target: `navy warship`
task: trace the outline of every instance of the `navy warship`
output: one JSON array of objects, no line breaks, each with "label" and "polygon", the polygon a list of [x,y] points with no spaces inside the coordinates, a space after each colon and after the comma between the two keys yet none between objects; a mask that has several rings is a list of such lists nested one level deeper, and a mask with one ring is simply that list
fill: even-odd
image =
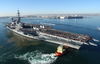
[{"label": "navy warship", "polygon": [[30,24],[21,22],[20,19],[20,17],[21,19],[20,14],[18,9],[18,19],[17,20],[13,20],[13,17],[12,20],[10,23],[4,23],[7,28],[12,31],[26,37],[40,40],[46,41],[51,43],[67,45],[68,46],[75,49],[79,49],[81,46],[81,45],[85,44],[88,45],[88,43],[91,39],[92,37],[88,35],[81,34],[77,34],[63,31],[53,29],[51,26],[38,24]]}]

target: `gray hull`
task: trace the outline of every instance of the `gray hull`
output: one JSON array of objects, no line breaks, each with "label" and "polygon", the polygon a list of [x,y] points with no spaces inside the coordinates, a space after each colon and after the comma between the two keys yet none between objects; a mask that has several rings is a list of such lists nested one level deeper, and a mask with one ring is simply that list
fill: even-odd
[{"label": "gray hull", "polygon": [[72,48],[77,49],[79,49],[80,48],[83,43],[84,45],[84,42],[76,41],[64,38],[52,35],[40,32],[37,32],[38,36],[34,36],[29,34],[26,35],[22,32],[18,31],[14,29],[9,29],[11,28],[7,27],[8,29],[23,36],[30,38],[41,40],[49,42],[56,44],[60,44],[67,45]]}]

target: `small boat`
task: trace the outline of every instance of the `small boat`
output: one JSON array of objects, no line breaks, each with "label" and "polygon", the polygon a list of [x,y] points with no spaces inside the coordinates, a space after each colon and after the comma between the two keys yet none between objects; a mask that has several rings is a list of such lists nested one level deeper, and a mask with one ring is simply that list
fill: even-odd
[{"label": "small boat", "polygon": [[65,45],[61,45],[56,49],[58,50],[54,53],[58,56],[60,56],[66,53],[69,47],[70,46]]}]

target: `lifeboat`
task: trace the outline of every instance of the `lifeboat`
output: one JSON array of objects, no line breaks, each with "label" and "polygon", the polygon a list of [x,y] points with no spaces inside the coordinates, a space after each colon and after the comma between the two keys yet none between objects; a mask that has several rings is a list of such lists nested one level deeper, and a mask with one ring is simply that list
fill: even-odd
[{"label": "lifeboat", "polygon": [[58,56],[60,56],[66,53],[69,47],[70,46],[65,45],[61,45],[56,49],[58,50],[54,53]]}]

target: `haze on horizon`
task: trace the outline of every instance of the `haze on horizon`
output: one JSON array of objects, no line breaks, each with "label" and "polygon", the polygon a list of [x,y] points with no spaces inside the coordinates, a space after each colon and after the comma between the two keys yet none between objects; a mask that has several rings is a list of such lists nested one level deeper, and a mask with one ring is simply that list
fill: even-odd
[{"label": "haze on horizon", "polygon": [[99,9],[100,4],[100,0],[0,0],[0,17],[3,16],[13,16],[17,15],[17,10],[19,9],[21,13],[21,16],[26,15],[42,14],[100,14],[100,7]]}]

